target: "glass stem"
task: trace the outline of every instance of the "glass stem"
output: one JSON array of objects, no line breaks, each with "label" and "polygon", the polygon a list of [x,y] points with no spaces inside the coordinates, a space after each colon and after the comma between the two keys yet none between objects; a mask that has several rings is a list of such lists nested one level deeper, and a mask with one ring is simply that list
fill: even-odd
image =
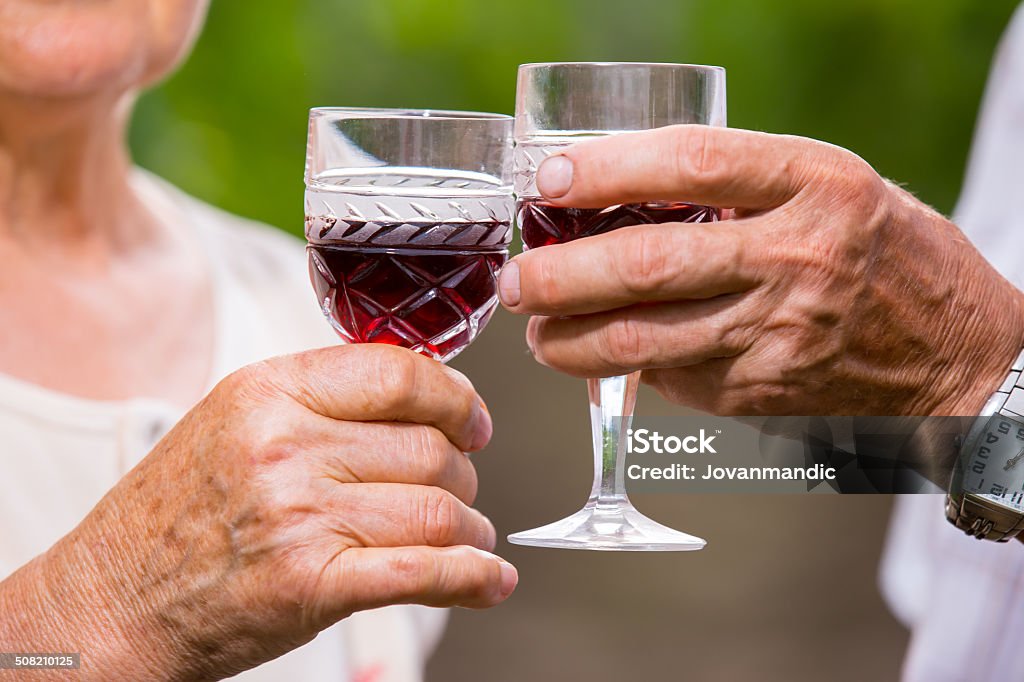
[{"label": "glass stem", "polygon": [[626,451],[626,436],[631,423],[637,395],[640,373],[636,372],[628,375],[597,379],[588,379],[588,385],[594,453],[595,476],[588,506],[619,507],[624,502],[628,502],[625,489],[623,464]]}]

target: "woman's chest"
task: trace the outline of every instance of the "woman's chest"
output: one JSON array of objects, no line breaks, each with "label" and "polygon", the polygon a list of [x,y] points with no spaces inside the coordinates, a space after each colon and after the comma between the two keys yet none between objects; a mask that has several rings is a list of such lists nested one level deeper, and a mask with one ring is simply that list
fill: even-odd
[{"label": "woman's chest", "polygon": [[148,401],[137,401],[116,406],[82,402],[2,380],[0,384],[0,529],[0,579],[47,548],[77,525],[108,490],[152,448],[179,417],[173,408]]},{"label": "woman's chest", "polygon": [[213,304],[210,289],[199,282],[174,278],[160,270],[103,278],[47,277],[37,269],[23,269],[0,277],[0,318],[7,333],[0,333],[0,373],[53,390],[93,400],[123,400],[142,395],[186,406],[198,399],[208,382],[214,346]]}]

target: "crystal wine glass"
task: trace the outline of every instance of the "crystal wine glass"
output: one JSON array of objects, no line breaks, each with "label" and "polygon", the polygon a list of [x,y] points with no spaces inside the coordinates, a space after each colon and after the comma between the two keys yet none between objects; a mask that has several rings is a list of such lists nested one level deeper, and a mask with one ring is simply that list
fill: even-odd
[{"label": "crystal wine glass", "polygon": [[508,256],[513,206],[511,182],[511,117],[497,114],[449,111],[349,108],[314,108],[310,114],[305,179],[305,231],[311,280],[319,303],[330,324],[345,341],[401,345],[445,363],[467,347],[483,329],[497,305],[496,276]]},{"label": "crystal wine glass", "polygon": [[[536,189],[535,175],[540,162],[568,145],[592,137],[678,124],[725,125],[725,72],[721,67],[672,64],[634,63],[554,63],[524,65],[519,68],[516,98],[514,173],[517,223],[526,249],[566,242],[631,225],[662,223],[692,223],[716,221],[720,214],[717,209],[674,200],[611,206],[601,209],[562,208],[547,204]],[[595,472],[591,496],[582,510],[560,521],[508,536],[511,543],[534,546],[602,550],[672,551],[701,549],[706,543],[702,539],[671,529],[648,518],[632,507],[625,490],[622,462],[625,452],[625,439],[635,403],[640,373],[623,376],[588,380]]]}]

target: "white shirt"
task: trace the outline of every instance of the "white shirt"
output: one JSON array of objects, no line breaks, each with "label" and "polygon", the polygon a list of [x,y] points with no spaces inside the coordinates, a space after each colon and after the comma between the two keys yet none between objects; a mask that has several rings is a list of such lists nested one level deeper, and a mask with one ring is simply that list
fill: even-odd
[{"label": "white shirt", "polygon": [[[179,409],[157,400],[95,401],[51,391],[0,373],[0,579],[42,552],[78,524],[109,489],[133,467],[182,415]],[[339,342],[318,310],[308,278],[302,243],[276,230],[225,213],[192,198],[154,176],[140,171],[133,178],[133,188],[162,218],[196,231],[209,261],[214,282],[216,350],[210,386],[239,367],[261,359]],[[443,610],[412,606],[399,606],[358,614],[327,630],[310,643],[278,659],[234,678],[248,682],[291,680],[298,682],[411,682],[422,679],[423,665],[439,638],[446,615]]]},{"label": "white shirt", "polygon": [[[1015,541],[1005,544],[977,541],[945,521],[942,495],[899,496],[890,531],[882,569],[882,589],[893,611],[913,632],[904,665],[903,682],[978,682],[1024,680],[1024,546]],[[1024,10],[1018,10],[1002,40],[988,84],[969,163],[968,173],[954,219],[993,265],[1018,288],[1024,288],[1024,215],[1016,204],[1024,185]]]}]

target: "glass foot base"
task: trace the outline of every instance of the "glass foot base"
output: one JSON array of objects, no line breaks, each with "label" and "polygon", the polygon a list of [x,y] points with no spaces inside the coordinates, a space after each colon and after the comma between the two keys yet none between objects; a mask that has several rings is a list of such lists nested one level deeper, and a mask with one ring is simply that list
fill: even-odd
[{"label": "glass foot base", "polygon": [[562,520],[537,528],[509,535],[508,540],[512,544],[541,547],[572,549],[617,551],[686,551],[699,550],[706,545],[705,540],[667,527],[648,518],[631,506],[627,501],[616,505],[602,505],[590,503],[581,510]]}]

